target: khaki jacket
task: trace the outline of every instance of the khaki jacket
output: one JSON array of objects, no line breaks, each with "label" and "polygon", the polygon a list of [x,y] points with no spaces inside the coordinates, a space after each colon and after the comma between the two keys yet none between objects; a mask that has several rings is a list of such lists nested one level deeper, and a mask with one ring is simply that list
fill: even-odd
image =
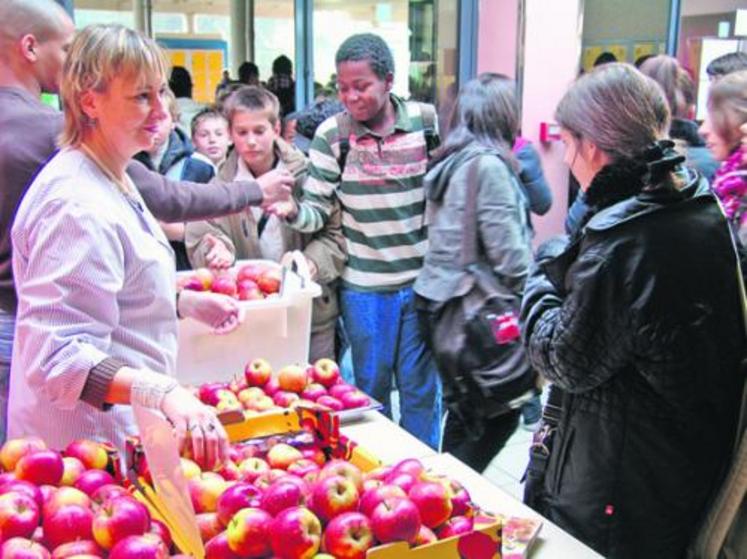
[{"label": "khaki jacket", "polygon": [[[337,280],[341,274],[347,258],[341,227],[341,212],[338,204],[324,228],[316,234],[310,235],[302,234],[287,226],[282,227],[284,252],[300,249],[305,256],[316,264],[318,271],[317,282],[322,286],[322,295],[314,300],[312,319],[312,332],[318,332],[333,326],[339,312],[337,293]],[[220,218],[186,224],[185,243],[190,261],[195,268],[206,266],[206,256],[210,247],[204,237],[209,233],[225,243],[237,259],[256,259],[262,257],[257,232],[257,223],[248,207],[243,211]],[[275,148],[278,158],[295,178],[294,195],[300,195],[303,183],[307,175],[307,160],[301,151],[278,138]],[[233,150],[220,169],[218,175],[219,180],[231,181],[235,178],[238,168],[238,154]]]}]

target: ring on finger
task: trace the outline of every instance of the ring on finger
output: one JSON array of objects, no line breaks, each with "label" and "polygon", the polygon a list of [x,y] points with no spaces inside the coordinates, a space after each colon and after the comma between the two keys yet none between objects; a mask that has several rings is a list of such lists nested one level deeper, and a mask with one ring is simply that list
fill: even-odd
[{"label": "ring on finger", "polygon": [[211,432],[215,430],[216,428],[216,427],[213,423],[209,423],[206,427],[206,430]]}]

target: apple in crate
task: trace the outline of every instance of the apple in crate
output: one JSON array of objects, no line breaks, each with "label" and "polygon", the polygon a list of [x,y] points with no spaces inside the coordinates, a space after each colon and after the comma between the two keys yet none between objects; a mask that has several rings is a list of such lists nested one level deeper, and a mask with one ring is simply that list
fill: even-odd
[{"label": "apple in crate", "polygon": [[92,501],[90,497],[76,488],[64,486],[53,492],[44,504],[42,511],[45,518],[56,512],[56,510],[66,505],[77,505],[88,509],[92,509]]},{"label": "apple in crate", "polygon": [[10,492],[0,496],[0,534],[5,538],[11,538],[15,537],[30,538],[39,524],[40,516],[40,510],[35,500],[28,495],[18,492]]},{"label": "apple in crate", "polygon": [[25,494],[32,498],[40,509],[38,510],[42,510],[45,500],[41,488],[29,482],[20,480],[12,480],[0,486],[0,495],[13,492]]},{"label": "apple in crate", "polygon": [[12,472],[15,468],[18,461],[23,457],[38,450],[45,450],[47,447],[45,443],[41,438],[31,436],[26,438],[13,439],[6,441],[0,449],[0,464],[5,472]]},{"label": "apple in crate", "polygon": [[239,269],[237,275],[237,281],[250,280],[256,282],[265,270],[267,267],[259,264],[246,264]]},{"label": "apple in crate", "polygon": [[322,479],[318,479],[313,486],[311,496],[309,507],[323,523],[326,523],[336,516],[343,513],[357,511],[359,502],[359,494],[354,484],[347,479],[341,476],[333,476]]},{"label": "apple in crate", "polygon": [[109,455],[105,446],[92,440],[84,439],[72,441],[66,448],[63,454],[67,457],[75,457],[83,463],[86,469],[106,469],[109,462]]},{"label": "apple in crate", "polygon": [[339,383],[330,387],[328,390],[329,395],[336,398],[340,400],[345,393],[352,392],[358,390],[355,386],[345,383]]},{"label": "apple in crate", "polygon": [[247,482],[252,483],[261,475],[270,471],[270,466],[264,459],[257,457],[248,457],[239,464],[239,469],[241,473],[242,480]]},{"label": "apple in crate", "polygon": [[371,524],[369,518],[363,514],[356,512],[348,512],[335,517],[326,527],[323,537],[323,549],[338,559],[365,559],[366,553],[374,544],[374,539]]},{"label": "apple in crate", "polygon": [[238,555],[233,552],[229,547],[227,534],[225,531],[208,541],[205,547],[205,554],[206,559],[240,559]]},{"label": "apple in crate", "polygon": [[443,525],[436,529],[436,534],[439,539],[444,539],[458,535],[461,535],[469,533],[473,531],[474,525],[473,519],[463,516],[455,516],[446,521]]},{"label": "apple in crate", "polygon": [[262,492],[252,484],[244,482],[238,482],[225,490],[220,496],[217,503],[217,512],[219,520],[223,526],[227,526],[235,513],[244,508],[257,507],[262,496]]},{"label": "apple in crate", "polygon": [[216,536],[223,531],[224,526],[219,519],[217,512],[210,512],[208,513],[201,513],[196,515],[196,520],[202,541],[206,542]]},{"label": "apple in crate", "polygon": [[267,384],[272,375],[272,367],[267,360],[259,358],[251,361],[245,366],[244,375],[249,386],[254,387],[261,387]]},{"label": "apple in crate", "polygon": [[78,540],[93,540],[92,529],[94,514],[90,508],[75,504],[66,504],[55,509],[44,516],[43,527],[45,541],[53,549],[61,545]]},{"label": "apple in crate", "polygon": [[213,280],[211,287],[211,292],[227,295],[233,297],[237,297],[237,284],[233,277],[229,274],[221,274]]},{"label": "apple in crate", "polygon": [[22,457],[16,464],[14,472],[18,479],[28,481],[37,485],[58,485],[64,473],[64,464],[60,453],[49,449],[33,451]]},{"label": "apple in crate", "polygon": [[425,526],[421,526],[414,543],[415,546],[427,545],[438,541],[438,538],[434,532],[429,528]]},{"label": "apple in crate", "polygon": [[300,400],[299,394],[292,392],[281,390],[273,394],[273,400],[276,405],[281,407],[286,408],[290,407],[296,401]]},{"label": "apple in crate", "polygon": [[61,545],[54,548],[52,555],[52,559],[67,559],[81,557],[104,557],[104,551],[93,541],[89,539],[87,540],[82,540],[72,541]]},{"label": "apple in crate", "polygon": [[388,543],[399,541],[414,542],[416,539],[422,525],[418,509],[412,501],[407,498],[392,497],[384,500],[375,507],[371,516],[371,522],[375,538],[382,543]]},{"label": "apple in crate", "polygon": [[359,505],[359,511],[371,518],[374,509],[387,498],[398,497],[403,498],[407,496],[405,492],[400,487],[393,485],[382,485],[366,491],[362,494]]},{"label": "apple in crate", "polygon": [[351,409],[364,407],[369,405],[371,399],[363,392],[356,389],[342,394],[340,401],[345,409]]},{"label": "apple in crate", "polygon": [[259,558],[266,557],[270,552],[270,531],[273,520],[272,516],[264,510],[256,508],[245,508],[236,513],[230,522],[226,530],[228,545],[231,551],[243,558]]},{"label": "apple in crate", "polygon": [[112,498],[126,496],[130,495],[128,491],[124,487],[114,484],[108,484],[100,487],[93,492],[90,496],[93,502],[99,505]]},{"label": "apple in crate", "polygon": [[304,457],[303,454],[296,448],[284,443],[278,443],[269,450],[267,454],[267,461],[272,468],[276,468],[286,470],[290,464]]},{"label": "apple in crate", "polygon": [[278,382],[280,390],[298,393],[302,392],[307,385],[309,380],[306,370],[298,365],[289,365],[282,368],[278,373]]},{"label": "apple in crate", "polygon": [[242,279],[237,282],[237,293],[238,299],[242,301],[261,300],[265,298],[263,293],[257,283],[249,279]]},{"label": "apple in crate", "polygon": [[199,399],[205,404],[214,406],[218,402],[221,392],[228,389],[227,384],[220,382],[215,382],[211,383],[206,383],[199,386],[198,393]]},{"label": "apple in crate", "polygon": [[150,533],[154,534],[160,538],[166,545],[170,549],[172,545],[173,540],[170,532],[168,528],[164,523],[159,520],[152,518],[151,521]]},{"label": "apple in crate", "polygon": [[93,495],[96,490],[105,485],[115,484],[114,478],[106,470],[87,470],[81,474],[75,482],[74,487],[82,491],[90,496]]},{"label": "apple in crate", "polygon": [[262,272],[256,280],[257,284],[263,293],[267,295],[279,292],[282,277],[280,269],[271,268]]},{"label": "apple in crate", "polygon": [[190,497],[196,513],[213,512],[217,511],[217,503],[220,496],[227,487],[227,483],[219,474],[212,472],[204,472],[198,476],[194,477],[188,481],[188,488],[190,493]]},{"label": "apple in crate", "polygon": [[93,535],[96,542],[105,549],[112,549],[117,543],[129,536],[142,535],[150,530],[150,515],[147,509],[143,504],[131,497],[115,497],[103,503],[99,509],[95,512],[93,520]]},{"label": "apple in crate", "polygon": [[148,534],[128,536],[117,543],[110,552],[109,559],[169,559],[169,552],[165,544],[159,537],[154,534],[148,533]]},{"label": "apple in crate", "polygon": [[3,543],[0,549],[0,559],[50,559],[50,552],[42,545],[29,539],[20,537],[12,537]]},{"label": "apple in crate", "polygon": [[314,460],[307,458],[300,458],[289,465],[287,468],[288,473],[292,474],[306,480],[310,476],[316,477],[316,476],[320,470],[320,466]]},{"label": "apple in crate", "polygon": [[78,478],[86,469],[85,465],[77,458],[70,456],[65,456],[63,459],[63,475],[59,485],[66,486],[72,486]]},{"label": "apple in crate", "polygon": [[319,474],[319,479],[323,479],[327,477],[331,477],[339,475],[351,481],[359,493],[362,491],[363,483],[363,475],[361,471],[358,467],[351,463],[341,459],[334,459],[325,464]]},{"label": "apple in crate", "polygon": [[329,388],[340,381],[340,372],[338,364],[330,358],[321,358],[314,363],[313,368],[313,381],[320,384],[327,388]]},{"label": "apple in crate", "polygon": [[207,268],[199,268],[194,271],[193,277],[199,281],[202,285],[202,290],[210,290],[214,279],[212,272]]},{"label": "apple in crate", "polygon": [[421,478],[425,472],[425,467],[419,459],[415,458],[406,458],[395,464],[391,472],[399,474],[400,473],[406,473],[410,474],[417,479]]},{"label": "apple in crate", "polygon": [[286,509],[292,507],[301,506],[306,504],[306,495],[304,489],[298,484],[284,478],[281,478],[274,482],[266,489],[262,495],[260,503],[260,507],[271,515],[274,516]]},{"label": "apple in crate", "polygon": [[276,516],[270,528],[270,539],[273,553],[280,559],[312,558],[319,550],[322,530],[320,521],[311,511],[303,507],[293,507],[283,511]]},{"label": "apple in crate", "polygon": [[408,494],[408,496],[418,508],[423,525],[433,529],[439,526],[451,517],[453,508],[450,493],[443,484],[435,482],[419,482],[412,486]]},{"label": "apple in crate", "polygon": [[314,382],[307,385],[301,393],[301,398],[315,402],[318,398],[322,396],[327,395],[327,391],[325,387],[318,383]]},{"label": "apple in crate", "polygon": [[319,397],[316,401],[317,405],[323,406],[333,411],[340,411],[344,409],[342,402],[336,398],[332,396],[327,394]]}]

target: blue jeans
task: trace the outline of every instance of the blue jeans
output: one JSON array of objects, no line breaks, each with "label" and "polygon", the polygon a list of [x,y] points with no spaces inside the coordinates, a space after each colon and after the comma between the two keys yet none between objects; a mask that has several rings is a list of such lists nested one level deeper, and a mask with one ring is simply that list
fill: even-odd
[{"label": "blue jeans", "polygon": [[8,408],[9,386],[12,353],[15,328],[15,315],[0,311],[0,444],[4,443],[6,439],[7,427],[7,414]]},{"label": "blue jeans", "polygon": [[345,288],[341,289],[341,310],[351,348],[356,385],[384,405],[384,412],[391,417],[391,405],[390,398],[393,374],[399,391],[401,415],[401,427],[436,450],[439,446],[441,426],[441,386],[437,367],[426,345],[418,323],[414,292],[410,286],[393,292],[366,292]]}]

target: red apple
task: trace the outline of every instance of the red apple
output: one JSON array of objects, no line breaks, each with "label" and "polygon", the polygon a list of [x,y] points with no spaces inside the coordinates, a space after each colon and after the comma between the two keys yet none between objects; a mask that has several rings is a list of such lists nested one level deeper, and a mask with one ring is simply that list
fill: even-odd
[{"label": "red apple", "polygon": [[17,463],[15,469],[15,474],[18,479],[28,481],[37,485],[49,484],[52,485],[58,485],[64,473],[64,464],[60,453],[52,450],[38,450],[25,455]]},{"label": "red apple", "polygon": [[242,279],[237,282],[237,292],[239,300],[243,301],[264,299],[264,295],[257,283],[249,279]]},{"label": "red apple", "polygon": [[198,268],[194,273],[193,277],[200,281],[204,290],[208,290],[211,288],[214,278],[213,273],[207,268]]},{"label": "red apple", "polygon": [[202,471],[198,464],[192,460],[182,457],[180,459],[183,476],[188,480],[199,475]]},{"label": "red apple", "polygon": [[270,529],[271,544],[273,553],[280,559],[308,559],[314,556],[319,549],[322,529],[319,519],[308,509],[301,507],[294,507],[282,511],[274,520]]},{"label": "red apple", "polygon": [[46,444],[41,438],[32,436],[23,438],[7,440],[0,449],[0,463],[6,472],[10,472],[14,470],[18,461],[23,457],[38,450],[44,450],[47,448]]},{"label": "red apple", "polygon": [[243,558],[261,558],[270,554],[270,528],[273,521],[272,516],[265,511],[257,508],[246,508],[237,512],[231,520],[226,530],[229,549]]},{"label": "red apple", "polygon": [[344,409],[344,406],[341,401],[334,397],[330,395],[321,395],[316,401],[317,405],[323,406],[333,411],[340,411]]},{"label": "red apple", "polygon": [[41,488],[29,482],[20,480],[14,480],[0,486],[0,494],[3,494],[12,492],[23,493],[33,498],[41,511],[45,501]]},{"label": "red apple", "polygon": [[302,478],[307,481],[307,476],[312,476],[315,478],[320,470],[318,463],[308,458],[300,458],[288,466],[287,470],[289,473]]},{"label": "red apple", "polygon": [[228,387],[231,391],[238,395],[241,390],[248,388],[248,383],[243,375],[237,375],[229,382]]},{"label": "red apple", "polygon": [[275,377],[271,377],[263,387],[262,387],[266,394],[268,396],[272,397],[276,392],[280,390],[279,380]]},{"label": "red apple", "polygon": [[313,368],[313,380],[327,388],[329,388],[339,382],[340,378],[340,373],[339,366],[331,359],[327,358],[323,358],[315,361]]},{"label": "red apple", "polygon": [[220,382],[215,382],[213,383],[209,383],[203,384],[199,387],[198,394],[199,399],[204,403],[208,405],[217,405],[219,398],[219,392],[223,390],[227,390],[227,384]]},{"label": "red apple", "polygon": [[246,280],[250,280],[255,282],[262,274],[267,267],[256,264],[247,264],[239,268],[237,275],[237,281]]},{"label": "red apple", "polygon": [[87,470],[81,474],[75,482],[74,487],[82,491],[88,495],[93,495],[96,490],[105,485],[115,484],[114,478],[106,470]]},{"label": "red apple", "polygon": [[371,520],[373,531],[376,539],[382,543],[390,543],[396,541],[414,542],[421,527],[421,522],[418,510],[414,503],[407,498],[393,497],[386,499],[377,505],[372,513]]},{"label": "red apple", "polygon": [[150,533],[157,535],[165,544],[167,548],[171,548],[173,541],[169,528],[165,524],[159,520],[152,518],[151,520]]},{"label": "red apple", "polygon": [[419,531],[414,542],[414,546],[418,546],[430,544],[438,541],[438,538],[434,532],[429,528],[425,526],[421,526]]},{"label": "red apple", "polygon": [[86,556],[103,557],[104,552],[94,541],[90,540],[84,540],[72,541],[55,547],[52,553],[52,559],[65,559],[76,558],[80,556]]},{"label": "red apple", "polygon": [[341,459],[334,459],[325,464],[322,468],[318,477],[320,480],[328,477],[339,475],[351,481],[354,485],[359,494],[362,490],[363,475],[359,468],[351,463]]},{"label": "red apple", "polygon": [[252,386],[242,389],[237,395],[239,401],[248,409],[250,408],[250,404],[263,397],[267,397],[261,387],[256,386]]},{"label": "red apple", "polygon": [[278,373],[278,381],[280,389],[286,391],[300,393],[307,386],[309,378],[306,372],[300,365],[289,365],[282,368]]},{"label": "red apple", "polygon": [[302,453],[294,447],[284,443],[278,443],[269,450],[267,454],[267,461],[272,468],[285,469],[291,464],[303,457]]},{"label": "red apple", "polygon": [[83,463],[77,458],[70,456],[65,456],[63,459],[63,475],[59,485],[66,486],[72,486],[77,479],[86,469]]},{"label": "red apple", "polygon": [[451,495],[441,483],[433,482],[418,482],[409,491],[408,496],[418,508],[423,525],[432,528],[439,526],[451,517],[453,508],[451,501]]},{"label": "red apple", "polygon": [[287,475],[287,473],[285,470],[277,469],[272,469],[266,472],[265,472],[255,479],[254,485],[262,491],[268,488],[271,484]]},{"label": "red apple", "polygon": [[283,478],[271,484],[263,493],[261,499],[261,508],[273,516],[288,508],[305,505],[306,495],[303,489],[297,484]]},{"label": "red apple", "polygon": [[146,534],[128,536],[121,540],[114,546],[109,555],[109,559],[169,559],[169,553],[165,544],[156,534]]},{"label": "red apple", "polygon": [[0,559],[50,559],[50,552],[42,545],[38,543],[22,537],[13,537],[4,542],[0,551]]},{"label": "red apple", "polygon": [[135,536],[144,534],[150,530],[150,515],[145,505],[130,497],[115,497],[104,502],[96,512],[93,521],[93,535],[96,542],[105,549],[112,549],[117,543],[129,536]]},{"label": "red apple", "polygon": [[213,280],[211,288],[211,292],[227,295],[233,297],[237,296],[237,285],[235,280],[228,275],[222,275]]},{"label": "red apple", "polygon": [[40,511],[36,502],[33,498],[26,494],[18,492],[11,492],[0,495],[0,533],[4,539],[16,537],[30,538],[39,524],[40,518]]},{"label": "red apple", "polygon": [[127,496],[131,495],[124,487],[113,484],[109,484],[101,486],[94,491],[91,496],[91,500],[98,505],[102,504],[107,500],[116,497]]},{"label": "red apple", "polygon": [[393,485],[382,485],[371,490],[364,492],[360,500],[359,506],[359,510],[368,517],[372,516],[373,511],[379,503],[383,502],[386,498],[398,497],[403,498],[407,496],[405,492],[400,487]]},{"label": "red apple", "polygon": [[8,483],[12,481],[16,481],[17,479],[14,472],[5,472],[1,474],[0,475],[0,487],[1,487]]},{"label": "red apple", "polygon": [[385,478],[385,483],[398,486],[402,488],[408,494],[410,490],[418,481],[413,475],[405,472],[399,473],[393,471],[390,475]]},{"label": "red apple", "polygon": [[401,473],[408,473],[419,480],[425,471],[425,467],[419,459],[415,458],[407,458],[394,465],[392,472]]},{"label": "red apple", "polygon": [[80,540],[89,540],[93,539],[92,528],[94,514],[90,508],[75,504],[63,504],[45,514],[42,525],[46,542],[53,549],[63,544]]},{"label": "red apple", "polygon": [[90,497],[78,489],[72,487],[62,486],[49,496],[48,500],[44,504],[42,508],[43,516],[47,517],[63,506],[68,505],[77,505],[87,509],[92,509],[92,501]]},{"label": "red apple", "polygon": [[322,396],[327,395],[327,391],[325,387],[318,382],[314,382],[307,385],[301,393],[301,397],[308,400],[315,401]]},{"label": "red apple", "polygon": [[327,458],[323,450],[315,446],[309,447],[301,448],[301,451],[304,458],[311,460],[321,467],[327,462]]},{"label": "red apple", "polygon": [[250,457],[243,460],[239,465],[239,469],[241,473],[242,480],[247,482],[252,483],[262,474],[270,471],[270,466],[264,459],[257,457]]},{"label": "red apple", "polygon": [[70,443],[66,448],[64,454],[69,457],[74,457],[80,460],[84,465],[86,469],[106,469],[109,462],[109,455],[105,446],[97,442],[85,439],[80,439]]},{"label": "red apple", "polygon": [[257,488],[249,483],[238,482],[225,490],[220,496],[217,502],[217,512],[219,520],[223,526],[227,526],[235,513],[244,508],[257,507],[262,496],[262,492]]},{"label": "red apple", "polygon": [[205,472],[200,475],[193,478],[188,481],[188,486],[192,502],[196,513],[209,512],[215,512],[217,509],[217,502],[219,497],[227,487],[226,481],[218,474],[211,472]]},{"label": "red apple", "polygon": [[345,392],[341,397],[340,400],[343,405],[344,409],[351,409],[364,407],[370,405],[370,398],[366,394],[359,390]]},{"label": "red apple", "polygon": [[316,514],[323,523],[329,522],[334,517],[345,512],[352,512],[357,510],[359,501],[359,494],[353,482],[341,476],[333,476],[329,477],[321,478],[313,485],[309,508]]},{"label": "red apple", "polygon": [[293,392],[289,392],[284,390],[280,390],[273,395],[273,400],[275,404],[281,407],[288,408],[295,401],[300,399],[300,397],[297,393]]},{"label": "red apple", "polygon": [[268,294],[277,293],[279,290],[282,276],[280,270],[274,268],[265,270],[257,279],[256,282],[259,287],[264,294]]},{"label": "red apple", "polygon": [[225,531],[208,541],[205,547],[206,559],[240,559],[238,555],[233,552],[228,545],[227,533]]},{"label": "red apple", "polygon": [[211,512],[207,513],[201,513],[196,515],[196,520],[202,541],[206,542],[208,541],[223,531],[224,527],[220,520],[219,520],[217,512]]},{"label": "red apple", "polygon": [[346,393],[358,390],[355,386],[345,383],[339,383],[329,387],[328,391],[331,396],[339,400]]},{"label": "red apple", "polygon": [[266,360],[260,358],[250,361],[245,367],[244,375],[246,381],[250,387],[262,387],[270,380],[272,373],[272,368]]},{"label": "red apple", "polygon": [[223,390],[218,392],[218,400],[215,406],[218,411],[225,411],[239,409],[243,409],[243,406],[234,393],[229,390]]},{"label": "red apple", "polygon": [[367,516],[357,512],[348,512],[335,517],[326,527],[323,538],[323,549],[338,559],[365,559],[367,550],[373,546],[374,542],[371,524]]},{"label": "red apple", "polygon": [[242,474],[238,467],[234,462],[230,460],[226,460],[220,467],[216,472],[227,481],[236,481],[242,478]]},{"label": "red apple", "polygon": [[452,516],[462,516],[473,517],[475,512],[475,506],[468,491],[458,482],[454,480],[448,480],[451,493],[452,511]]},{"label": "red apple", "polygon": [[456,516],[451,518],[436,530],[437,539],[444,539],[458,535],[466,534],[472,532],[474,527],[473,519],[462,516]]}]

